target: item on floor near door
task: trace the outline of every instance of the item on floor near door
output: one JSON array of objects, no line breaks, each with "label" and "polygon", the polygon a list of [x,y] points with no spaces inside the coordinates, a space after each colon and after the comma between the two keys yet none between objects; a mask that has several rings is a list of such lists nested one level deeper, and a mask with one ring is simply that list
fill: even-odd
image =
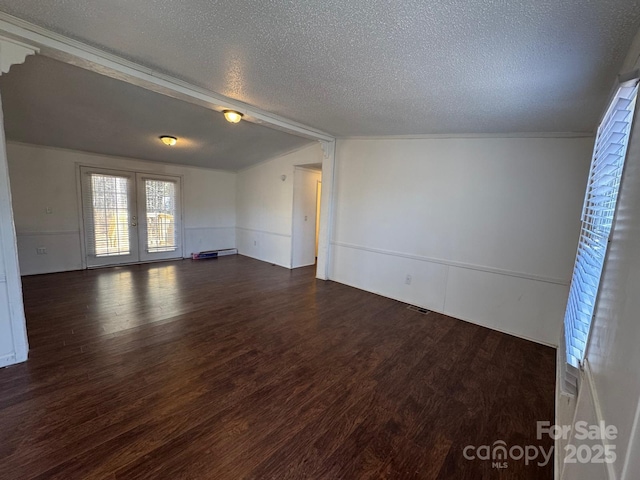
[{"label": "item on floor near door", "polygon": [[237,254],[237,249],[223,249],[221,250],[217,250],[205,251],[197,253],[192,253],[192,259],[195,260],[202,259],[217,258],[218,256],[235,255]]},{"label": "item on floor near door", "polygon": [[420,313],[425,314],[425,315],[430,313],[430,311],[429,310],[422,307],[417,306],[413,305],[409,305],[408,304],[407,309]]}]

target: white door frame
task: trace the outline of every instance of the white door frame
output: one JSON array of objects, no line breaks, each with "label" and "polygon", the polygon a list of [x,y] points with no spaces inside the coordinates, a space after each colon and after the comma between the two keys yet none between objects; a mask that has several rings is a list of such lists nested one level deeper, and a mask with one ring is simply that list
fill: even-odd
[{"label": "white door frame", "polygon": [[139,204],[141,195],[139,188],[140,179],[145,178],[164,180],[173,180],[177,182],[178,186],[177,200],[178,222],[178,239],[180,243],[178,251],[173,255],[160,255],[153,258],[143,259],[141,254],[135,259],[119,263],[119,265],[133,264],[184,258],[183,252],[185,239],[185,235],[183,219],[184,215],[183,209],[184,201],[183,185],[184,181],[183,175],[170,175],[136,169],[122,168],[105,168],[100,166],[83,163],[76,163],[76,179],[78,214],[78,220],[80,228],[80,239],[83,269],[96,268],[96,266],[88,265],[84,215],[83,202],[83,171],[112,174],[126,173],[131,177],[134,191],[134,199],[137,206],[138,226],[136,236],[136,245],[139,252],[143,247],[143,239],[142,230],[139,226],[141,221],[140,214],[141,209]]},{"label": "white door frame", "polygon": [[301,171],[305,171],[314,174],[322,174],[321,170],[312,169],[304,165],[294,165],[293,186],[293,197],[292,220],[291,251],[291,255],[290,264],[292,269],[313,265],[317,260],[316,238],[318,238],[317,231],[318,220],[317,215],[317,183],[316,186],[314,209],[314,263],[297,265],[294,260],[297,252],[296,247],[296,239],[300,232],[296,230],[297,222],[299,221],[298,217],[300,206],[297,200],[296,194],[299,190],[300,174]]}]

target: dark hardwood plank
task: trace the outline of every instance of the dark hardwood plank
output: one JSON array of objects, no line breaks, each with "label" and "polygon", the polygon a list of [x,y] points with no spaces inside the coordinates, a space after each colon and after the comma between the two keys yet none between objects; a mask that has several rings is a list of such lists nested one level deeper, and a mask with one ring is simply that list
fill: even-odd
[{"label": "dark hardwood plank", "polygon": [[291,271],[236,255],[209,261],[184,261],[25,277],[23,283],[31,351],[28,363],[0,370],[0,479],[143,479],[147,478],[276,479],[463,479],[506,478],[551,480],[552,466],[541,468],[511,461],[507,470],[494,470],[488,462],[464,460],[462,448],[502,440],[510,444],[551,446],[548,440],[536,441],[536,421],[554,419],[555,353],[552,349],[434,313],[423,315],[406,309],[404,304],[335,283],[315,280],[313,267]]}]

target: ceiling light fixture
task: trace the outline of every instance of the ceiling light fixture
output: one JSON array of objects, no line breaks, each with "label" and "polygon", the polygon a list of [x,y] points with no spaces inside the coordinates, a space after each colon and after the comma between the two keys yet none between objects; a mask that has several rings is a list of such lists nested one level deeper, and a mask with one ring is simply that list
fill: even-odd
[{"label": "ceiling light fixture", "polygon": [[160,136],[161,141],[166,145],[168,146],[172,146],[176,145],[177,141],[177,139],[176,137],[168,136],[164,135],[166,136]]},{"label": "ceiling light fixture", "polygon": [[243,116],[243,114],[233,110],[224,110],[223,113],[225,117],[226,120],[231,123],[239,123]]}]

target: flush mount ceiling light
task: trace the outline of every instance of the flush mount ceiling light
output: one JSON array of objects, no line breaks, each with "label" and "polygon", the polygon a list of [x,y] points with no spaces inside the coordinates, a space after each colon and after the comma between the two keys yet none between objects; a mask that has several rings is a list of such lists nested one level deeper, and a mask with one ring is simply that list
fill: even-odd
[{"label": "flush mount ceiling light", "polygon": [[164,135],[166,136],[160,136],[161,141],[166,145],[168,146],[172,146],[176,145],[177,141],[177,139],[176,137],[168,136]]},{"label": "flush mount ceiling light", "polygon": [[243,114],[233,110],[224,110],[223,113],[225,117],[226,120],[231,123],[239,123],[243,116]]}]

